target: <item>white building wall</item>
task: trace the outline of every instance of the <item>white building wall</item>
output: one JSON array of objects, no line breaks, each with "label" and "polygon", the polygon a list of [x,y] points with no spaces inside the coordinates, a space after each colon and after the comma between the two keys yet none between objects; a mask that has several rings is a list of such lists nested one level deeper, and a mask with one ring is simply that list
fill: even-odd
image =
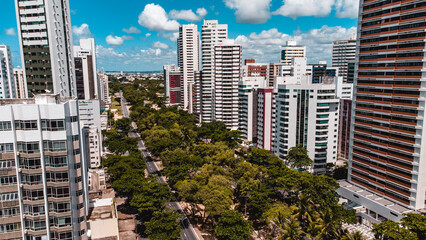
[{"label": "white building wall", "polygon": [[214,93],[212,92],[215,88],[215,67],[215,61],[214,57],[215,45],[221,43],[223,40],[228,39],[228,24],[219,24],[217,20],[204,20],[204,24],[202,25],[201,40],[201,52],[202,66],[203,68],[202,73],[202,77],[200,87],[200,107],[201,105],[200,114],[200,122],[209,122],[213,120],[213,106],[214,102],[212,98]]},{"label": "white building wall", "polygon": [[192,113],[192,109],[190,109],[192,98],[191,93],[191,89],[189,85],[194,83],[195,79],[194,71],[199,71],[199,36],[198,29],[197,25],[193,24],[189,24],[180,26],[179,37],[177,41],[178,49],[177,48],[178,56],[178,65],[182,71],[183,77],[181,85],[182,106],[184,110],[188,110]]},{"label": "white building wall", "polygon": [[0,45],[0,99],[15,98],[16,98],[16,91],[14,77],[13,72],[13,68],[12,57],[9,46],[5,45]]}]

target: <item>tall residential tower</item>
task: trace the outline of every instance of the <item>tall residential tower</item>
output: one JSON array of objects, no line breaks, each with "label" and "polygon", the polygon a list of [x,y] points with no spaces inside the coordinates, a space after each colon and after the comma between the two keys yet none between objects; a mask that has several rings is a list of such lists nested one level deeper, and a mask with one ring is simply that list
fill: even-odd
[{"label": "tall residential tower", "polygon": [[0,45],[0,99],[15,98],[16,98],[16,92],[13,71],[12,57],[9,46],[5,45]]},{"label": "tall residential tower", "polygon": [[194,84],[195,78],[195,71],[199,71],[199,35],[197,25],[193,24],[189,24],[180,26],[179,33],[179,37],[177,41],[177,47],[178,65],[182,72],[182,77],[183,77],[181,85],[182,106],[184,110],[188,110],[191,114],[192,112],[191,106],[193,105],[193,90],[190,86]]},{"label": "tall residential tower", "polygon": [[204,20],[204,24],[202,26],[201,38],[202,64],[203,69],[201,81],[200,86],[200,121],[204,122],[208,122],[212,121],[213,117],[213,106],[212,108],[213,101],[212,97],[213,93],[213,89],[215,89],[214,81],[215,69],[214,55],[215,45],[219,43],[228,38],[228,25],[224,24],[219,24],[217,20]]},{"label": "tall residential tower", "polygon": [[352,202],[362,205],[366,210],[360,213],[363,220],[367,224],[380,222],[387,219],[395,221],[399,221],[407,211],[416,210],[425,208],[426,178],[426,141],[425,108],[426,104],[425,41],[425,29],[426,1],[395,1],[381,0],[375,1],[361,0],[358,24],[358,38],[357,43],[355,93],[352,110],[352,125],[349,160],[349,180],[340,182],[339,194]]},{"label": "tall residential tower", "polygon": [[15,0],[19,36],[21,51],[22,66],[24,70],[29,93],[29,97],[42,93],[53,93],[58,94],[62,97],[76,96],[76,86],[74,72],[74,63],[72,47],[72,34],[70,16],[69,0],[63,0],[48,1],[38,0],[33,1],[21,0]]},{"label": "tall residential tower", "polygon": [[332,67],[339,67],[339,76],[343,77],[343,82],[351,82],[354,80],[348,80],[349,75],[353,74],[351,71],[352,68],[349,65],[355,60],[356,48],[356,34],[353,34],[349,40],[345,40],[333,41],[332,52]]}]

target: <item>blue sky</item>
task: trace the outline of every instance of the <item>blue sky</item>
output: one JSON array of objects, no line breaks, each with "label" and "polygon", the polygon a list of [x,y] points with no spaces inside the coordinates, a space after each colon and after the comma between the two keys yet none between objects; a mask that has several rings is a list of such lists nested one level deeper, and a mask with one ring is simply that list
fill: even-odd
[{"label": "blue sky", "polygon": [[[277,62],[279,58],[279,46],[291,39],[307,46],[308,62],[313,63],[323,60],[331,61],[331,44],[333,40],[347,39],[351,33],[356,33],[358,5],[359,0],[199,0],[181,0],[177,1],[165,0],[150,1],[128,0],[70,0],[71,18],[73,29],[74,42],[78,43],[79,38],[94,37],[97,45],[98,68],[103,67],[107,70],[142,71],[161,70],[162,65],[176,63],[176,32],[179,24],[193,23],[198,25],[200,30],[202,23],[202,19],[218,19],[220,23],[228,24],[229,37],[234,39],[243,46],[243,58],[255,58],[257,62]],[[14,65],[20,66],[19,41],[16,35],[16,21],[14,0],[3,0],[0,18],[0,44],[6,44],[11,47]]]}]

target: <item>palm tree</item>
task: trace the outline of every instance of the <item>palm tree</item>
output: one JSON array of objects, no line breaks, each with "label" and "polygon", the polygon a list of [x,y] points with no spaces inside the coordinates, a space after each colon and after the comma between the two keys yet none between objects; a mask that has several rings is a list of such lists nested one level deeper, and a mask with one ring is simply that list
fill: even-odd
[{"label": "palm tree", "polygon": [[342,240],[363,240],[365,239],[361,232],[357,231],[355,232],[347,232],[342,238]]},{"label": "palm tree", "polygon": [[291,216],[291,217],[287,219],[282,227],[283,227],[282,232],[283,230],[283,234],[280,239],[281,240],[299,240],[303,238],[304,233],[301,228],[296,216]]}]

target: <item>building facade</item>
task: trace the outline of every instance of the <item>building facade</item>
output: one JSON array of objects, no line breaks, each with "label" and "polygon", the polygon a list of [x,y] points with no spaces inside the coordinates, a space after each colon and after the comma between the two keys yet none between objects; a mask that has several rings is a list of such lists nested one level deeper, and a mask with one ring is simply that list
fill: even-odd
[{"label": "building facade", "polygon": [[276,126],[274,125],[275,121],[274,90],[273,88],[260,88],[255,91],[255,95],[257,106],[256,105],[257,110],[256,125],[256,130],[255,134],[256,134],[257,147],[271,151],[273,150],[273,143],[275,135],[274,133]]},{"label": "building facade", "polygon": [[286,45],[281,47],[281,58],[280,63],[284,64],[285,65],[290,65],[294,57],[306,57],[306,46],[301,45],[297,45],[297,42],[295,41],[287,41],[287,43]]},{"label": "building facade", "polygon": [[182,97],[181,94],[181,88],[182,78],[182,73],[179,67],[177,67],[174,65],[165,65],[164,67],[163,65],[164,74],[164,78],[165,96],[168,97],[169,103],[171,105],[177,105],[181,104]]},{"label": "building facade", "polygon": [[332,67],[338,67],[339,69],[339,76],[343,77],[345,83],[346,82],[353,83],[349,77],[350,71],[349,67],[349,63],[354,61],[355,60],[356,50],[356,34],[353,34],[350,38],[349,40],[345,40],[333,41],[332,52]]},{"label": "building facade", "polygon": [[72,31],[71,26],[69,0],[43,1],[37,1],[15,0],[16,12],[21,53],[22,65],[25,72],[25,76],[29,93],[29,97],[33,97],[35,94],[52,93],[58,94],[62,97],[76,96],[76,87],[74,69],[74,63],[72,47]]},{"label": "building facade", "polygon": [[213,119],[213,92],[215,88],[215,46],[220,43],[224,40],[228,39],[228,25],[224,24],[219,24],[217,20],[204,20],[204,24],[202,25],[201,38],[201,42],[202,76],[200,84],[200,122],[211,122]]},{"label": "building facade", "polygon": [[424,52],[425,46],[425,9],[426,3],[422,1],[371,1],[361,0],[359,13],[355,79],[355,95],[353,101],[351,139],[349,149],[349,180],[340,182],[339,194],[350,201],[363,206],[366,210],[360,213],[364,223],[368,224],[380,222],[386,220],[399,221],[405,212],[425,208],[426,178],[426,162],[425,158],[426,140],[424,119],[425,115],[425,62]]},{"label": "building facade", "polygon": [[0,210],[2,214],[0,239],[23,239],[28,240],[51,239],[87,239],[87,228],[86,219],[88,206],[87,189],[87,168],[84,153],[85,146],[80,138],[81,130],[79,123],[78,106],[77,101],[63,99],[56,95],[38,95],[33,99],[0,100],[0,127],[0,140],[1,152],[0,156],[1,200]]},{"label": "building facade", "polygon": [[239,83],[238,89],[239,95],[239,113],[238,119],[239,125],[238,129],[242,134],[242,136],[248,144],[257,144],[257,98],[256,89],[261,88],[267,87],[267,83],[263,77],[242,77],[242,79]]},{"label": "building facade", "polygon": [[[226,40],[214,47],[214,78],[213,101],[213,119],[224,122],[228,129],[233,130],[238,130],[238,84],[241,79],[242,51],[241,45],[235,44],[233,40]],[[204,76],[204,70],[203,72],[203,78]]]},{"label": "building facade", "polygon": [[100,87],[99,78],[97,73],[96,52],[95,42],[93,38],[87,39],[80,39],[80,45],[73,47],[74,52],[76,85],[77,89],[77,95],[78,99],[99,99],[100,95]]},{"label": "building facade", "polygon": [[13,68],[12,57],[9,46],[5,45],[0,45],[0,99],[16,98],[16,91],[14,77],[13,72]]},{"label": "building facade", "polygon": [[25,75],[24,70],[19,67],[13,69],[14,81],[16,92],[15,90],[16,98],[23,99],[28,98],[28,94],[27,85],[25,81]]},{"label": "building facade", "polygon": [[182,103],[182,108],[189,111],[191,114],[193,111],[192,107],[193,103],[193,88],[189,85],[193,85],[195,81],[195,72],[200,70],[199,63],[199,45],[200,39],[197,25],[193,24],[189,24],[187,25],[181,25],[179,29],[179,37],[177,41],[177,47],[178,65],[182,73],[181,91]]}]

